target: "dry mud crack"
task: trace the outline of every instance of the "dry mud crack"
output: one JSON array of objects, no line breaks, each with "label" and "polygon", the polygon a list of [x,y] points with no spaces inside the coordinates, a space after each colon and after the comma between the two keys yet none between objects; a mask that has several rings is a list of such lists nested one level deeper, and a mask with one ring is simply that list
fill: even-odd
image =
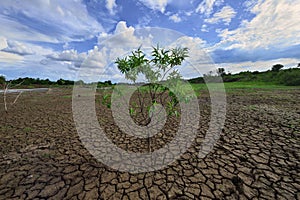
[{"label": "dry mud crack", "polygon": [[[300,199],[300,136],[300,90],[259,90],[250,92],[243,90],[229,92],[227,98],[227,113],[225,126],[215,148],[203,159],[198,159],[197,155],[202,137],[208,125],[209,113],[209,101],[208,94],[204,93],[200,98],[201,118],[199,136],[195,141],[191,148],[176,161],[164,169],[152,172],[133,174],[114,170],[104,165],[93,158],[81,143],[73,121],[71,90],[54,89],[49,93],[23,93],[17,103],[8,107],[8,113],[5,113],[1,95],[0,106],[0,199],[173,199]],[[137,151],[145,148],[146,141],[136,141],[132,138],[121,134],[109,114],[109,110],[96,101],[99,122],[108,133],[109,137],[122,148]],[[152,140],[153,148],[159,148],[163,142],[169,142],[167,129],[165,133]],[[14,99],[14,94],[9,94],[8,99]]]}]

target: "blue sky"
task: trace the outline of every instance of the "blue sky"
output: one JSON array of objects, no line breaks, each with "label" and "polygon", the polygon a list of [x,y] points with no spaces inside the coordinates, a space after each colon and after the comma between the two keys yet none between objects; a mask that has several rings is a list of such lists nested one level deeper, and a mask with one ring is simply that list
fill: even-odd
[{"label": "blue sky", "polygon": [[[171,38],[160,32],[141,37],[137,35],[138,30],[153,27],[182,32],[182,37],[173,37],[176,42],[179,38],[181,45],[194,48],[196,57],[206,54],[215,68],[224,67],[227,72],[252,71],[256,70],[261,71],[269,69],[275,64],[280,63],[288,67],[295,67],[300,61],[300,1],[289,0],[160,0],[65,0],[9,0],[0,2],[0,74],[4,75],[9,79],[26,76],[44,78],[55,80],[60,78],[75,79],[83,62],[95,74],[99,73],[103,75],[98,79],[120,80],[121,76],[112,63],[115,58],[141,45],[153,45],[155,41],[166,41]],[[204,61],[197,66],[201,72],[192,71],[186,66],[187,77],[197,76],[211,70],[211,65],[205,65]]]}]

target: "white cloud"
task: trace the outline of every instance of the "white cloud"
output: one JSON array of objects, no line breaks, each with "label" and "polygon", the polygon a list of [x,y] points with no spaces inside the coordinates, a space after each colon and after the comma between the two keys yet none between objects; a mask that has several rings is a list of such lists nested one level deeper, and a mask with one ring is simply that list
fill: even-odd
[{"label": "white cloud", "polygon": [[192,63],[207,63],[208,61],[208,55],[205,49],[206,42],[200,38],[196,37],[191,37],[185,36],[180,38],[173,44],[179,45],[182,47],[187,47],[189,50],[189,56],[186,60]]},{"label": "white cloud", "polygon": [[206,44],[206,41],[202,40],[203,39],[196,37],[192,37],[184,36],[179,38],[167,48],[172,48],[180,46],[181,47],[187,47],[189,51],[188,53],[188,57],[186,58],[186,62],[181,65],[176,67],[184,78],[189,78],[198,77],[202,74],[206,72],[211,70],[210,68],[215,66],[212,66],[213,61],[212,60],[205,48]]},{"label": "white cloud", "polygon": [[89,15],[86,6],[79,1],[73,1],[69,0],[65,1],[53,0],[42,1],[36,0],[25,0],[23,1],[0,1],[0,25],[1,23],[0,35],[1,35],[11,40],[28,41],[59,42],[65,42],[90,38],[103,30],[102,26],[93,18]]},{"label": "white cloud", "polygon": [[205,19],[204,21],[207,23],[215,24],[221,21],[223,21],[227,26],[231,22],[232,18],[234,18],[236,14],[235,10],[232,7],[228,6],[224,6],[220,11],[215,13],[212,17],[212,18]]},{"label": "white cloud", "polygon": [[7,52],[22,55],[20,56],[34,54],[35,52],[31,49],[33,48],[29,47],[22,43],[17,41],[8,41],[7,44],[8,46],[5,48],[1,50]]},{"label": "white cloud", "polygon": [[110,14],[115,14],[115,10],[113,10],[117,7],[116,2],[116,0],[106,0],[106,8],[109,10]]},{"label": "white cloud", "polygon": [[256,5],[257,1],[258,0],[247,0],[243,3],[243,7],[245,7],[245,10],[248,11],[249,11]]},{"label": "white cloud", "polygon": [[47,55],[46,58],[48,58],[48,60],[45,60],[44,63],[49,65],[49,59],[51,60],[52,61],[58,61],[58,62],[63,64],[66,63],[71,65],[77,68],[79,68],[83,61],[87,58],[87,54],[85,53],[78,53],[76,50],[72,49],[70,50],[65,50],[61,52],[57,52]]},{"label": "white cloud", "polygon": [[205,24],[203,24],[201,28],[201,31],[204,32],[209,32],[207,28],[207,25]]},{"label": "white cloud", "polygon": [[85,53],[78,53],[75,49],[66,50],[59,52],[55,52],[51,54],[47,55],[47,60],[42,61],[46,66],[53,65],[59,66],[67,68],[71,71],[79,71],[80,73],[78,78],[83,80],[90,81],[98,81],[99,79],[104,80],[104,79],[117,80],[121,75],[120,73],[113,64],[117,57],[120,57],[131,52],[132,50],[137,48],[141,45],[149,45],[150,43],[148,38],[142,38],[135,35],[135,28],[127,25],[125,21],[120,21],[116,26],[115,30],[112,34],[102,33],[98,36],[98,46],[96,46],[92,49]]},{"label": "white cloud", "polygon": [[124,32],[130,32],[128,33],[133,34],[134,30],[135,29],[131,26],[127,27],[127,23],[124,21],[120,21],[116,26],[116,28],[114,32],[116,34],[118,34]]},{"label": "white cloud", "polygon": [[148,14],[144,14],[146,15],[139,17],[138,22],[138,24],[134,27],[139,28],[143,28],[148,26],[152,19],[152,16]]},{"label": "white cloud", "polygon": [[0,31],[0,35],[1,35],[12,40],[32,41],[43,42],[58,42],[58,39],[45,34],[40,33],[34,30],[33,30],[27,26],[18,22],[13,19],[9,19],[4,17],[0,15],[0,24],[2,25]]},{"label": "white cloud", "polygon": [[[152,48],[150,47],[155,46],[159,43],[161,47],[168,48],[178,47],[179,46],[184,47],[188,47],[190,51],[188,62],[197,63],[201,62],[206,64],[208,58],[206,53],[204,49],[206,42],[199,38],[195,38],[186,36],[180,37],[177,34],[173,35],[168,31],[164,29],[156,29],[146,28],[144,33],[140,32],[133,27],[127,26],[126,22],[120,21],[117,25],[115,30],[113,34],[101,34],[98,39],[99,45],[98,54],[97,59],[100,59],[101,66],[107,66],[105,67],[111,71],[105,72],[104,76],[108,74],[112,76],[118,74],[120,75],[116,66],[110,64],[118,57],[122,57],[129,54],[133,50],[137,48],[142,45],[142,50],[146,52],[148,56]],[[182,69],[182,75],[187,77],[198,72],[192,66],[188,66]],[[154,36],[150,35],[153,34]]]},{"label": "white cloud", "polygon": [[101,50],[96,46],[95,45],[94,49],[88,51],[88,54],[86,59],[83,63],[84,67],[93,68],[102,70],[107,65],[107,61],[106,56],[107,56],[105,48]]},{"label": "white cloud", "polygon": [[201,14],[206,14],[204,15],[209,16],[213,11],[213,7],[215,6],[219,6],[223,4],[224,0],[203,0],[198,6],[196,9],[196,13],[197,12]]},{"label": "white cloud", "polygon": [[0,51],[0,62],[3,63],[15,63],[19,61],[22,61],[23,59],[23,57],[19,55],[6,52]]},{"label": "white cloud", "polygon": [[78,75],[77,79],[80,79],[89,82],[93,82],[107,80],[112,80],[113,82],[118,81],[119,78],[122,77],[121,74],[114,65],[111,65],[112,60],[109,59],[113,56],[115,60],[118,56],[120,56],[117,52],[111,51],[106,47],[99,49],[96,45],[93,49],[89,50],[87,55],[86,57],[80,65],[80,66],[81,67],[74,70],[78,71]]},{"label": "white cloud", "polygon": [[141,2],[146,6],[150,8],[151,9],[161,11],[159,12],[164,13],[167,5],[168,4],[168,0],[138,0]]},{"label": "white cloud", "polygon": [[185,12],[186,17],[187,16],[191,16],[193,13],[193,11],[188,11],[190,12]]},{"label": "white cloud", "polygon": [[0,36],[0,50],[4,49],[4,48],[8,47],[7,41],[6,38]]},{"label": "white cloud", "polygon": [[180,22],[183,20],[177,15],[179,14],[173,14],[173,15],[169,17],[169,19],[176,23]]},{"label": "white cloud", "polygon": [[69,50],[65,50],[61,52],[57,52],[49,55],[46,57],[50,60],[47,65],[53,63],[50,61],[56,61],[58,65],[67,65],[68,68],[73,71],[79,71],[79,77],[76,78],[88,81],[98,81],[100,77],[101,80],[108,79],[116,81],[121,77],[121,74],[113,63],[117,58],[130,53],[132,50],[137,48],[141,45],[150,45],[150,39],[137,36],[135,33],[135,28],[127,25],[125,21],[120,21],[116,26],[115,31],[111,34],[103,33],[99,34],[98,39],[98,45],[93,48],[86,53],[79,53],[73,49]]},{"label": "white cloud", "polygon": [[105,45],[105,47],[110,48],[116,49],[120,48],[120,52],[122,48],[125,52],[132,49],[137,48],[142,45],[146,46],[151,44],[150,38],[148,37],[143,38],[135,35],[135,28],[131,26],[127,26],[126,22],[124,21],[120,21],[116,26],[115,30],[113,34],[101,34],[98,38],[98,44],[101,46]]},{"label": "white cloud", "polygon": [[34,55],[34,57],[38,57],[52,53],[53,51],[50,49],[45,48],[41,46],[35,45],[29,43],[25,43],[17,41],[8,40],[4,37],[0,37],[0,62],[5,63],[10,63],[22,61],[27,60],[24,58],[30,55]]},{"label": "white cloud", "polygon": [[266,48],[264,49],[275,47],[285,47],[300,44],[300,33],[299,29],[300,25],[300,1],[295,1],[285,0],[279,1],[268,0],[264,1],[259,1],[250,11],[257,15],[250,21],[243,21],[239,28],[230,31],[227,29],[220,31],[219,35],[223,40],[213,48],[217,48],[220,47],[225,49],[229,49],[238,48],[245,49]]},{"label": "white cloud", "polygon": [[61,52],[57,52],[53,54],[46,56],[49,58],[53,60],[60,61],[82,61],[86,58],[86,54],[84,53],[77,53],[77,51],[73,49],[69,50],[65,50]]},{"label": "white cloud", "polygon": [[[206,45],[206,42],[199,38],[188,37],[186,36],[180,38],[174,36],[165,30],[163,29],[159,30],[155,29],[144,29],[146,33],[141,33],[133,27],[127,25],[125,21],[120,21],[116,26],[115,30],[112,34],[100,33],[98,40],[98,45],[85,54],[83,53],[79,54],[76,50],[66,50],[60,53],[56,53],[47,57],[62,64],[69,65],[69,69],[79,71],[80,77],[77,78],[89,81],[106,80],[110,79],[110,80],[118,82],[125,82],[124,78],[115,65],[114,62],[118,57],[122,57],[130,54],[132,50],[136,49],[142,45],[142,50],[147,52],[147,56],[151,49],[152,50],[151,46],[156,46],[157,42],[154,37],[150,33],[156,35],[158,41],[164,41],[171,40],[165,44],[159,43],[162,47],[169,48],[177,46],[188,47],[190,51],[188,62],[197,63],[207,63],[209,58],[206,53],[203,47]],[[182,74],[186,77],[190,77],[198,73],[193,66],[187,66],[182,69]]]}]

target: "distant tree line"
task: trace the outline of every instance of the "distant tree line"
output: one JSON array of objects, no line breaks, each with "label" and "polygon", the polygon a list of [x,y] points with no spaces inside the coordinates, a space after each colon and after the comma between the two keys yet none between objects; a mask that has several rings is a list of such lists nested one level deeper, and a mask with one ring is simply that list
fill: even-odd
[{"label": "distant tree line", "polygon": [[[32,78],[27,77],[10,80],[8,82],[4,76],[0,76],[0,86],[5,85],[5,83],[10,83],[10,85],[14,85],[31,86],[54,86],[67,86],[74,85],[75,81],[63,79],[61,78],[56,81],[52,81],[48,79]],[[111,81],[109,79],[108,81],[100,82],[98,82],[96,83],[98,87],[105,87],[113,85]],[[84,81],[80,80],[78,81],[75,82],[85,84]]]},{"label": "distant tree line", "polygon": [[[248,71],[241,72],[236,74],[226,73],[225,68],[218,68],[215,72],[211,71],[201,77],[195,78],[188,80],[191,83],[205,83],[204,77],[208,78],[209,77],[217,76],[221,76],[224,82],[247,82],[251,81],[264,82],[272,82],[277,84],[281,84],[291,86],[296,86],[300,85],[300,62],[295,68],[283,69],[285,67],[281,64],[277,64],[273,65],[271,69],[263,72],[255,71],[252,72]],[[48,79],[32,78],[27,77],[23,78],[20,78],[8,81],[4,76],[0,76],[0,85],[2,89],[6,83],[10,83],[11,85],[34,86],[65,86],[74,85],[74,80],[66,80],[61,78],[56,81],[52,81]],[[102,82],[96,82],[97,87],[108,87],[114,85],[110,80]],[[80,80],[76,83],[86,84],[81,80]],[[89,84],[95,84],[94,82]]]},{"label": "distant tree line", "polygon": [[263,72],[255,71],[252,72],[248,71],[241,72],[236,74],[226,73],[224,68],[218,68],[215,72],[211,71],[206,74],[203,75],[203,77],[194,78],[189,80],[190,83],[205,83],[205,79],[203,78],[207,78],[215,76],[220,76],[223,78],[223,82],[250,82],[254,81],[259,82],[272,82],[276,84],[280,84],[290,86],[299,86],[300,84],[300,62],[295,68],[283,69],[285,67],[281,64],[277,64],[273,65],[271,69]]}]

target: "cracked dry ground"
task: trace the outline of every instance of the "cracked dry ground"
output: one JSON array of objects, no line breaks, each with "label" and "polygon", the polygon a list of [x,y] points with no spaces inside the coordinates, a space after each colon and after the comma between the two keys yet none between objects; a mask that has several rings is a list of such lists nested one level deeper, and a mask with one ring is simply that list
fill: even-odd
[{"label": "cracked dry ground", "polygon": [[[44,93],[22,93],[16,104],[8,106],[8,113],[4,112],[3,100],[0,101],[0,199],[290,199],[300,199],[300,139],[299,135],[300,127],[300,90],[232,90],[227,93],[227,116],[225,126],[215,147],[204,159],[197,159],[197,153],[209,119],[209,100],[207,92],[203,93],[199,100],[201,113],[199,136],[194,142],[190,149],[177,160],[164,169],[146,173],[132,174],[125,172],[120,172],[108,167],[94,159],[81,143],[73,121],[71,89],[54,89],[50,92]],[[139,141],[122,134],[114,124],[109,110],[96,101],[99,122],[107,132],[112,141],[121,147],[133,151],[145,148],[145,141]],[[159,137],[153,138],[151,143],[153,147],[161,145],[160,136],[162,141],[169,141],[168,134],[175,126],[164,129]],[[8,102],[13,102],[15,94],[8,95]]]}]

